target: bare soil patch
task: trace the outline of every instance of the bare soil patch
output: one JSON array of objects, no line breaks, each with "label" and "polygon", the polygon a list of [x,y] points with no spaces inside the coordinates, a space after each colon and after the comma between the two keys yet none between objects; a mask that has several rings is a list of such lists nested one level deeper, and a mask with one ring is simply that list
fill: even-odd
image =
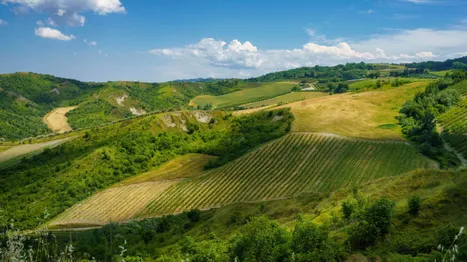
[{"label": "bare soil patch", "polygon": [[43,120],[53,132],[60,133],[69,132],[67,131],[72,131],[72,129],[69,125],[67,121],[66,113],[67,113],[72,110],[77,108],[77,106],[72,106],[74,107],[67,107],[57,108],[50,112],[45,116],[44,116]]}]

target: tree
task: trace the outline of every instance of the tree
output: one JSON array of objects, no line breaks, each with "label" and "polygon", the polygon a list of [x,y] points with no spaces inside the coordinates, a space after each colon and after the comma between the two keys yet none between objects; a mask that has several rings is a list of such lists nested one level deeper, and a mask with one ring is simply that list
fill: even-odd
[{"label": "tree", "polygon": [[379,229],[381,235],[384,235],[388,233],[390,228],[392,219],[394,215],[395,202],[386,197],[382,197],[366,210],[365,215],[365,220],[374,225]]},{"label": "tree", "polygon": [[295,255],[295,261],[335,261],[335,252],[328,238],[328,232],[320,228],[314,224],[310,221],[306,221],[302,219],[299,219],[295,227],[292,238],[291,248]]},{"label": "tree", "polygon": [[242,228],[241,233],[235,237],[232,241],[230,253],[232,259],[237,259],[240,261],[259,261],[263,262],[270,261],[283,261],[286,257],[290,256],[290,250],[289,246],[290,240],[290,235],[286,230],[282,229],[276,221],[269,220],[267,217],[262,216],[253,218],[249,223]]}]

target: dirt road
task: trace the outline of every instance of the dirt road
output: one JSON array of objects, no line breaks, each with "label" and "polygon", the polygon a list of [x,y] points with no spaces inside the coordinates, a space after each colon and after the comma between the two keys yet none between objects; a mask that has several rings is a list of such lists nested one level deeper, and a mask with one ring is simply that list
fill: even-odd
[{"label": "dirt road", "polygon": [[45,116],[44,116],[43,120],[53,132],[59,133],[63,133],[69,131],[73,130],[72,129],[68,124],[66,114],[67,113],[72,110],[77,108],[77,106],[72,106],[74,107],[67,107],[57,108],[50,112]]},{"label": "dirt road", "polygon": [[42,143],[32,144],[21,145],[13,147],[5,151],[1,152],[0,153],[0,163],[3,162],[28,154],[33,153],[38,153],[45,149],[46,148],[51,148],[59,145],[76,137],[68,137],[70,138],[65,138],[46,142]]}]

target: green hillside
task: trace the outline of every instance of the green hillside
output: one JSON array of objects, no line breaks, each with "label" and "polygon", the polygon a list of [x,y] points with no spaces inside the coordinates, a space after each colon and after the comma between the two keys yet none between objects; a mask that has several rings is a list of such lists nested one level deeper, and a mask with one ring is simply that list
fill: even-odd
[{"label": "green hillside", "polygon": [[22,161],[14,166],[1,170],[0,183],[0,205],[10,220],[14,219],[16,227],[23,229],[36,227],[43,220],[42,215],[45,209],[53,217],[80,201],[103,189],[128,177],[143,173],[166,162],[175,157],[189,153],[201,153],[220,157],[210,162],[208,166],[217,166],[234,159],[260,144],[279,137],[289,131],[293,116],[288,110],[277,110],[238,117],[234,117],[222,112],[192,111],[161,114],[134,119],[88,131],[81,137],[76,138],[53,149],[47,149],[41,154]]},{"label": "green hillside", "polygon": [[[180,214],[119,224],[113,223],[98,229],[79,231],[53,232],[63,247],[72,240],[76,250],[74,256],[91,255],[100,261],[110,257],[120,258],[118,246],[124,245],[127,250],[123,257],[148,261],[178,261],[184,259],[210,259],[214,261],[227,261],[243,254],[248,257],[253,254],[270,257],[266,261],[283,261],[277,256],[289,258],[307,255],[313,258],[325,257],[321,261],[419,261],[440,261],[443,255],[437,247],[442,244],[446,250],[467,220],[467,211],[464,204],[467,199],[467,174],[464,170],[459,172],[439,171],[417,171],[403,176],[383,178],[357,188],[349,188],[333,192],[317,193],[305,193],[293,198],[266,202],[241,203],[204,211],[191,211]],[[388,218],[389,231],[372,235],[358,234],[364,225],[373,223],[371,217],[384,219]],[[456,243],[459,251],[457,254],[458,262],[467,259],[467,240],[462,233]],[[408,202],[414,195],[420,199],[420,207],[417,213],[409,213]],[[350,217],[346,217],[343,206],[352,206]],[[269,252],[281,242],[280,252]],[[366,237],[370,238],[375,242],[365,245]],[[296,244],[300,238],[303,242],[306,248]],[[372,211],[379,207],[380,213]],[[380,200],[384,195],[388,200]],[[381,228],[383,224],[375,224]]]},{"label": "green hillside", "polygon": [[42,117],[56,107],[74,105],[82,101],[93,91],[102,87],[102,84],[84,83],[79,81],[31,73],[17,73],[8,75],[0,75],[0,140],[7,140],[20,139],[45,134],[49,132],[48,128],[42,121]]},{"label": "green hillside", "polygon": [[218,109],[227,108],[231,108],[243,104],[267,99],[285,94],[291,92],[293,87],[297,85],[295,83],[283,82],[275,82],[273,83],[256,83],[247,85],[241,90],[227,94],[219,96],[213,96],[207,95],[195,97],[190,103],[193,107],[194,106],[201,108],[206,108],[206,106]]}]

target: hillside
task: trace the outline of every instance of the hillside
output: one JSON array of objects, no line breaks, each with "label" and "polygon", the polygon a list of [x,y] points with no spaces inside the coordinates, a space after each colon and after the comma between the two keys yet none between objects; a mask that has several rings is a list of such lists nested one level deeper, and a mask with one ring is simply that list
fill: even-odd
[{"label": "hillside", "polygon": [[[270,245],[281,241],[280,235],[285,237],[282,255],[292,256],[292,249],[297,257],[302,251],[293,245],[298,227],[305,222],[307,236],[315,240],[309,244],[314,246],[315,255],[327,255],[325,261],[345,261],[351,257],[360,261],[375,259],[382,261],[433,261],[443,256],[437,248],[439,244],[448,247],[467,219],[467,211],[464,204],[467,199],[467,174],[464,170],[460,172],[438,171],[416,171],[403,176],[383,178],[357,187],[322,193],[307,193],[288,199],[250,203],[240,203],[200,212],[186,212],[181,214],[120,224],[113,223],[98,229],[83,231],[58,232],[54,233],[63,246],[71,240],[76,248],[76,256],[83,254],[90,254],[100,261],[112,255],[118,256],[118,246],[126,240],[127,258],[139,257],[149,260],[155,259],[169,261],[191,258],[209,258],[219,261],[228,261],[229,257],[239,256],[242,249],[230,248],[239,246],[238,239],[250,237],[251,244],[244,247],[245,252],[256,252],[265,255],[271,247],[265,246],[264,241],[269,240]],[[388,197],[395,205],[389,222],[391,226],[387,235],[375,237],[374,243],[364,248],[355,246],[351,241],[359,224],[365,223],[363,211],[376,203],[383,196]],[[415,215],[408,214],[408,199],[417,195],[421,200],[419,213]],[[461,235],[457,243],[459,252],[457,256],[460,262],[467,258],[465,235]],[[343,210],[344,203],[351,203],[355,209],[350,219],[345,217]],[[272,232],[276,232],[275,237],[271,236]],[[110,245],[112,236],[114,242]]]},{"label": "hillside", "polygon": [[[181,164],[177,173],[188,179],[180,179],[180,175],[174,178],[170,173],[166,176],[146,181],[147,174],[122,182],[123,186],[114,187],[92,197],[85,202],[77,205],[52,222],[51,227],[64,227],[76,225],[100,225],[113,221],[124,221],[137,216],[148,217],[177,213],[194,209],[204,209],[242,202],[267,201],[292,197],[307,192],[328,192],[341,188],[351,188],[383,177],[400,175],[419,168],[435,168],[436,164],[421,155],[411,146],[401,142],[387,141],[377,142],[369,140],[358,140],[326,135],[307,133],[294,133],[266,145],[225,166],[196,175],[196,169],[189,169]],[[195,155],[192,161],[199,162],[198,167],[207,161]],[[122,216],[120,212],[128,212],[133,215]],[[134,206],[133,201],[138,201]]]},{"label": "hillside", "polygon": [[101,84],[84,83],[79,81],[69,79],[59,78],[47,75],[42,75],[31,73],[17,73],[8,75],[0,75],[0,140],[7,140],[20,139],[45,134],[49,132],[47,126],[42,122],[42,118],[50,111],[57,107],[77,104],[93,91],[102,87]]},{"label": "hillside", "polygon": [[399,110],[406,101],[411,99],[416,93],[424,90],[428,83],[427,81],[409,83],[400,87],[384,86],[379,89],[356,94],[350,93],[314,98],[285,105],[281,107],[290,107],[297,120],[293,124],[292,130],[296,132],[314,132],[329,133],[346,136],[363,138],[403,140],[403,135],[395,117],[399,115]]},{"label": "hillside", "polygon": [[293,117],[288,110],[277,110],[277,111],[238,117],[232,117],[224,112],[208,111],[197,111],[177,112],[154,115],[129,120],[84,132],[82,136],[73,139],[55,148],[47,149],[42,153],[1,170],[0,183],[0,205],[9,218],[16,221],[16,226],[23,229],[35,227],[46,218],[41,218],[45,210],[53,217],[82,200],[105,188],[132,176],[146,172],[176,157],[190,153],[201,153],[220,157],[208,163],[212,168],[237,158],[252,148],[270,140],[284,135],[290,128]]},{"label": "hillside", "polygon": [[[191,98],[200,95],[220,95],[238,90],[238,80],[223,80],[210,82],[190,83],[159,83],[122,82],[88,83],[46,75],[30,73],[17,73],[15,74],[0,75],[0,121],[0,140],[16,140],[48,134],[52,132],[91,127],[119,120],[152,112],[186,109]],[[52,126],[46,117],[57,110],[62,111],[71,106],[73,110],[64,113],[67,118],[60,117]]]}]

